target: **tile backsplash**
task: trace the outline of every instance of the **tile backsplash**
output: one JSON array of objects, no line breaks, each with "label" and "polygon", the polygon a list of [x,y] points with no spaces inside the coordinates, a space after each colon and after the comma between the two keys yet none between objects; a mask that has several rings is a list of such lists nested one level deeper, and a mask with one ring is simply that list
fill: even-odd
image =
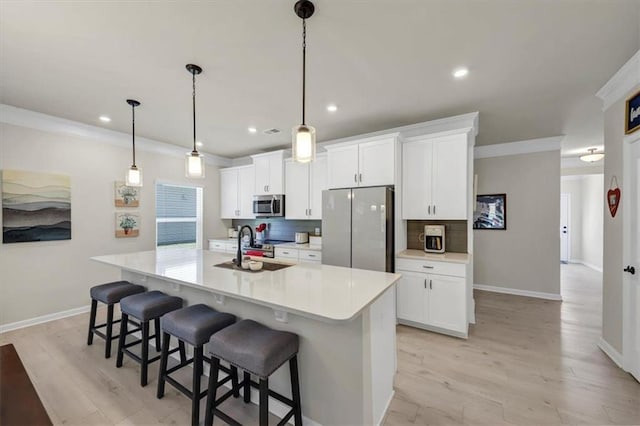
[{"label": "tile backsplash", "polygon": [[322,228],[322,221],[318,220],[286,220],[283,218],[260,218],[258,219],[249,219],[245,220],[241,219],[232,219],[232,226],[237,229],[241,225],[250,225],[254,230],[260,223],[266,223],[267,227],[266,238],[271,239],[290,241],[295,241],[295,232],[308,232],[310,236],[314,236],[315,228]]},{"label": "tile backsplash", "polygon": [[447,252],[467,253],[467,221],[463,220],[446,220],[442,221],[430,220],[409,220],[407,223],[407,248],[410,249],[424,250],[424,225],[445,225],[445,248]]}]

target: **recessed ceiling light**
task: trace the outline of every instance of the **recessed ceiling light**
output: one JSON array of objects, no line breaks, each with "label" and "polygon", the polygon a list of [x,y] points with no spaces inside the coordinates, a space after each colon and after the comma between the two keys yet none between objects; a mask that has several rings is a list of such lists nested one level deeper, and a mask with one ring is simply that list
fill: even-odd
[{"label": "recessed ceiling light", "polygon": [[452,73],[455,78],[462,78],[468,75],[469,70],[467,68],[461,67],[463,68],[458,68],[453,71],[453,73]]},{"label": "recessed ceiling light", "polygon": [[252,134],[257,132],[257,129],[254,127],[249,127],[248,129],[249,133],[253,133]]},{"label": "recessed ceiling light", "polygon": [[112,121],[111,120],[110,117],[103,115],[99,117],[100,121],[107,123]]},{"label": "recessed ceiling light", "polygon": [[337,107],[335,104],[331,104],[327,106],[327,111],[332,112],[336,112],[338,108]]},{"label": "recessed ceiling light", "polygon": [[197,141],[196,144],[198,147],[202,147],[203,145],[204,144],[200,141]]}]

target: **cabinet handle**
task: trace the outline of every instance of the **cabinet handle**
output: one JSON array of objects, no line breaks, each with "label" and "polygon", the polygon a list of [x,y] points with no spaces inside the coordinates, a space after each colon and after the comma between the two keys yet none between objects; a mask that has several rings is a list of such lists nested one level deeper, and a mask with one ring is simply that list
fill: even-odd
[{"label": "cabinet handle", "polygon": [[427,283],[427,279],[425,277],[424,282],[424,288],[426,289],[427,288],[427,284],[425,283]]},{"label": "cabinet handle", "polygon": [[317,257],[315,255],[311,254],[309,254],[308,257]]},{"label": "cabinet handle", "polygon": [[356,182],[358,182],[357,178],[357,174],[354,174],[354,182],[358,183]]},{"label": "cabinet handle", "polygon": [[359,177],[359,182],[362,182],[362,175],[360,172]]},{"label": "cabinet handle", "polygon": [[309,216],[313,215],[312,214],[312,209],[309,209]]},{"label": "cabinet handle", "polygon": [[282,251],[284,252],[281,253],[285,254],[289,254],[289,252]]},{"label": "cabinet handle", "polygon": [[429,280],[429,286],[431,290],[432,288],[432,280]]},{"label": "cabinet handle", "polygon": [[423,268],[428,269],[434,269],[434,266],[423,265]]},{"label": "cabinet handle", "polygon": [[428,208],[428,213],[430,216],[431,212],[431,205],[429,205]]},{"label": "cabinet handle", "polygon": [[436,213],[436,205],[433,206],[433,212],[435,216]]}]

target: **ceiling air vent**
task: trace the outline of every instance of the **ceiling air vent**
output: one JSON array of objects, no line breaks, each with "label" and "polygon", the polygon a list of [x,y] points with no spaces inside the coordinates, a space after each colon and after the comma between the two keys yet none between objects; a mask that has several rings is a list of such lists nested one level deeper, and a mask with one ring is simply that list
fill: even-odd
[{"label": "ceiling air vent", "polygon": [[272,129],[267,129],[262,133],[270,135],[272,134],[276,134],[281,132],[282,131],[276,128],[270,128]]}]

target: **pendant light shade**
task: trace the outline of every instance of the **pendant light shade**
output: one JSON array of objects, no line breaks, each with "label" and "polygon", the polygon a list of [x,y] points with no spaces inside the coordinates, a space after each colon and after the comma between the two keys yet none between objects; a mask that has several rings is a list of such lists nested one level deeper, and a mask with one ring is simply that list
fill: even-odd
[{"label": "pendant light shade", "polygon": [[195,99],[196,95],[195,90],[195,75],[202,73],[202,68],[197,65],[187,63],[186,68],[192,75],[192,85],[193,123],[193,151],[186,154],[185,169],[185,175],[189,178],[205,178],[205,167],[204,156],[197,151],[196,142],[196,112]]},{"label": "pendant light shade", "polygon": [[304,163],[310,162],[315,160],[316,150],[316,135],[315,128],[306,124],[305,119],[306,83],[306,19],[313,15],[315,8],[312,2],[308,0],[299,0],[294,6],[294,10],[297,16],[302,19],[303,29],[302,57],[303,61],[302,72],[302,124],[294,127],[292,131],[292,154],[294,161]]},{"label": "pendant light shade", "polygon": [[590,148],[589,150],[588,148],[589,154],[584,155],[580,156],[580,160],[584,161],[585,162],[595,162],[599,161],[604,158],[605,154],[603,153],[596,153],[594,152],[598,149],[596,148]]},{"label": "pendant light shade", "polygon": [[125,185],[135,187],[143,187],[142,170],[137,167],[135,160],[135,108],[141,104],[138,100],[128,99],[126,102],[131,106],[132,110],[132,165],[128,170],[125,177]]}]

